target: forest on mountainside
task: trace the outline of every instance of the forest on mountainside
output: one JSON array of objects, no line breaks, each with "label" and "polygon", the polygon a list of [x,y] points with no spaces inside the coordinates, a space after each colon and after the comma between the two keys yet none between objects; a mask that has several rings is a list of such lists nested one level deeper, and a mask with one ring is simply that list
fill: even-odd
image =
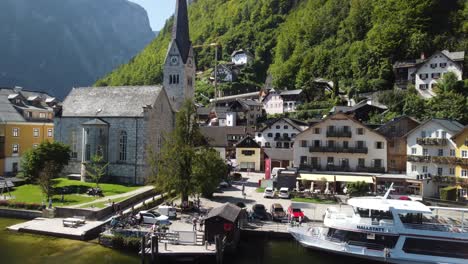
[{"label": "forest on mountainside", "polygon": [[[231,52],[240,48],[249,50],[255,57],[254,62],[244,70],[236,84],[251,85],[262,87],[268,74],[272,74],[274,86],[283,89],[294,89],[307,87],[311,80],[319,77],[332,80],[343,90],[351,94],[393,89],[393,64],[396,60],[413,59],[419,58],[423,52],[428,56],[437,50],[468,51],[468,0],[282,0],[196,0],[189,6],[190,34],[194,45],[200,45],[216,42],[221,44],[220,61],[230,61]],[[170,38],[173,21],[170,19],[155,40],[128,64],[123,65],[110,74],[97,82],[97,86],[118,85],[138,85],[159,84],[162,80],[162,67]],[[214,66],[214,49],[210,47],[195,49],[198,70],[204,71]],[[197,81],[197,90],[209,96],[213,94],[212,86],[202,80]],[[465,69],[468,69],[468,61],[465,59]]]}]

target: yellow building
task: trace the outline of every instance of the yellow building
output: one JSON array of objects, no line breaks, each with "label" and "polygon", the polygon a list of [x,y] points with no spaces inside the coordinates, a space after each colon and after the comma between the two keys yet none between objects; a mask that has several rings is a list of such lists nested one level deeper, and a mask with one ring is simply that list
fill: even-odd
[{"label": "yellow building", "polygon": [[53,106],[56,105],[56,100],[46,94],[37,92],[26,91],[19,88],[0,88],[0,176],[10,176],[14,175],[21,170],[20,165],[21,156],[29,149],[37,146],[44,141],[53,141],[54,135],[54,125],[52,120],[54,115]]},{"label": "yellow building", "polygon": [[242,140],[236,144],[236,160],[239,167],[242,171],[261,171],[261,148],[249,135]]},{"label": "yellow building", "polygon": [[453,136],[452,139],[455,143],[457,148],[456,150],[457,164],[455,173],[457,177],[467,178],[468,180],[468,126],[465,126],[461,131]]}]

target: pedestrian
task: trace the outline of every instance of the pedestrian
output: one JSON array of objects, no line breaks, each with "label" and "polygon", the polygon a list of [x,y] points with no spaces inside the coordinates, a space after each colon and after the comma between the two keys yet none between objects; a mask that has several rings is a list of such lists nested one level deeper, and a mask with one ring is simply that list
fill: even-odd
[{"label": "pedestrian", "polygon": [[64,195],[62,192],[61,197],[61,203],[64,203]]},{"label": "pedestrian", "polygon": [[114,201],[112,201],[112,210],[114,214],[117,210],[116,211],[116,206]]},{"label": "pedestrian", "polygon": [[199,225],[200,225],[200,230],[198,231],[203,232],[204,221],[205,221],[204,217],[201,217]]},{"label": "pedestrian", "polygon": [[193,231],[196,231],[197,223],[197,218],[195,217],[194,216],[192,220],[193,224]]},{"label": "pedestrian", "polygon": [[49,209],[53,208],[52,207],[52,200],[53,199],[49,198]]}]

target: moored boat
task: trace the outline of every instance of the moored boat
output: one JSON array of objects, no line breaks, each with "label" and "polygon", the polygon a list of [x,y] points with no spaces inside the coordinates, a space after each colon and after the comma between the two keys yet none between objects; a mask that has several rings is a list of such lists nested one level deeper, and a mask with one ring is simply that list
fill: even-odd
[{"label": "moored boat", "polygon": [[[322,227],[292,227],[288,230],[300,244],[306,247],[359,258],[389,263],[462,263],[466,264],[468,257],[468,226],[464,216],[468,209],[446,208],[429,207],[417,201],[388,199],[390,190],[383,198],[371,197],[352,198],[348,200],[348,204],[353,207],[353,215],[342,214],[338,209],[331,207],[327,209]],[[445,219],[433,212],[442,211],[447,211]]]}]

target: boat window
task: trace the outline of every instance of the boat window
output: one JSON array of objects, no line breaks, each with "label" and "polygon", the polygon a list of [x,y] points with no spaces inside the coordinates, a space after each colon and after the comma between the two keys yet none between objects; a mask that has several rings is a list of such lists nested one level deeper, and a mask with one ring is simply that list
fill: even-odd
[{"label": "boat window", "polygon": [[388,220],[393,220],[393,217],[391,212],[390,211],[376,210],[372,210],[361,208],[357,208],[356,211],[356,213],[360,215],[360,217],[365,218],[371,218],[376,220],[379,221],[383,219]]},{"label": "boat window", "polygon": [[328,239],[332,241],[342,242],[346,242],[351,245],[362,246],[371,249],[378,250],[382,250],[385,248],[394,248],[400,236],[384,235],[373,233],[369,233],[353,232],[341,230],[330,228],[328,232]]},{"label": "boat window", "polygon": [[448,257],[457,258],[468,259],[468,253],[467,246],[468,248],[468,243],[461,242],[443,241],[439,241],[435,242],[434,240],[425,239],[407,238],[402,249],[407,253],[436,256]]},{"label": "boat window", "polygon": [[403,224],[422,224],[423,222],[423,217],[421,213],[414,213],[416,214],[410,213],[399,213],[400,220],[401,220]]}]

